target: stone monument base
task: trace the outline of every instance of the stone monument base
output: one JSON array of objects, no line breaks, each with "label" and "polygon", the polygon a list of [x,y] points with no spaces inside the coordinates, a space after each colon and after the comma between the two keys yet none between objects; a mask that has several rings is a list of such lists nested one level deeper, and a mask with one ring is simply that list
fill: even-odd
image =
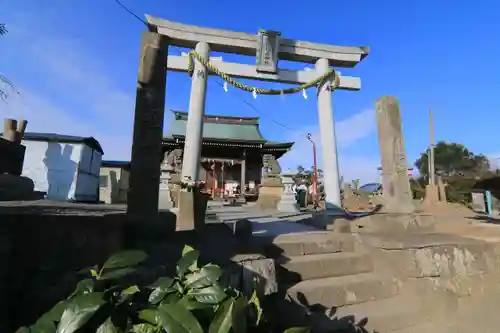
[{"label": "stone monument base", "polygon": [[21,200],[31,200],[35,199],[34,184],[33,180],[27,177],[8,174],[0,174],[0,201]]},{"label": "stone monument base", "polygon": [[259,195],[255,207],[262,210],[277,209],[278,204],[281,198],[283,191],[283,185],[279,178],[268,178],[264,179],[259,187]]},{"label": "stone monument base", "polygon": [[300,208],[292,188],[294,181],[293,176],[294,178],[295,174],[289,173],[282,173],[281,175],[281,179],[284,188],[279,202],[277,206],[278,210],[281,212],[291,213],[295,213],[300,212]]},{"label": "stone monument base", "polygon": [[429,184],[425,186],[425,195],[424,199],[422,203],[422,206],[426,207],[430,207],[434,206],[439,203],[440,200],[439,195],[439,190],[438,186]]},{"label": "stone monument base", "polygon": [[177,231],[184,230],[191,230],[202,231],[205,225],[205,217],[209,195],[205,193],[197,192],[199,191],[190,192],[180,191],[178,199],[179,200],[177,213],[176,228]]},{"label": "stone monument base", "polygon": [[163,188],[159,190],[159,201],[158,205],[159,209],[170,209],[174,207],[173,201],[172,201],[170,189],[168,187],[163,189]]}]

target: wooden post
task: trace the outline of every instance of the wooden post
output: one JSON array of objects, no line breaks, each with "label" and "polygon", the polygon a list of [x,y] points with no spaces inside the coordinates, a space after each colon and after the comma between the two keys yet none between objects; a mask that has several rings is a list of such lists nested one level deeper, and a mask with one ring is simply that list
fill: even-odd
[{"label": "wooden post", "polygon": [[166,76],[166,65],[168,53],[167,37],[151,32],[143,32],[142,36],[139,69],[137,86],[132,150],[130,171],[127,215],[147,219],[158,215],[158,206],[160,175],[160,167],[162,155],[162,142],[164,115]]},{"label": "wooden post", "polygon": [[378,135],[382,162],[384,195],[387,199],[388,204],[387,208],[388,212],[403,213],[410,213],[414,211],[414,207],[408,174],[408,170],[402,129],[402,123],[399,104],[396,98],[391,96],[385,96],[378,99],[376,103],[376,113],[378,125]]}]

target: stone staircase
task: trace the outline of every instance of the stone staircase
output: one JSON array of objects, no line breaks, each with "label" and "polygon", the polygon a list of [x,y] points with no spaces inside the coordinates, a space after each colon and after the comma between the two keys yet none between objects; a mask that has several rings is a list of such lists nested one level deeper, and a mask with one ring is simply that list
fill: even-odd
[{"label": "stone staircase", "polygon": [[280,313],[280,320],[285,326],[310,325],[315,332],[325,332],[340,328],[342,332],[358,332],[353,328],[357,323],[369,332],[375,331],[381,333],[392,332],[421,322],[426,319],[421,310],[422,304],[417,295],[402,291],[402,283],[391,276],[385,276],[376,272],[371,254],[356,248],[352,235],[319,231],[287,234],[276,236],[266,248],[267,255],[275,259],[281,295],[285,294],[286,302],[276,305]]}]

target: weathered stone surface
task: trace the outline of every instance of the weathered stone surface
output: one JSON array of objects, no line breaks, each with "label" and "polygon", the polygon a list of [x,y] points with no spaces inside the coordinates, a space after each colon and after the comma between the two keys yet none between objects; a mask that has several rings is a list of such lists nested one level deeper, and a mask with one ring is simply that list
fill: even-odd
[{"label": "weathered stone surface", "polygon": [[0,298],[7,301],[8,309],[0,309],[0,322],[9,328],[1,332],[13,332],[21,325],[32,324],[41,312],[51,308],[55,302],[66,297],[75,287],[77,280],[75,272],[83,268],[102,262],[111,254],[120,250],[123,245],[123,227],[126,214],[108,214],[100,212],[73,211],[64,216],[64,209],[59,209],[59,215],[52,213],[43,214],[39,211],[32,211],[26,207],[0,207],[0,260],[7,269],[0,269]]},{"label": "weathered stone surface", "polygon": [[326,232],[308,232],[310,233],[287,234],[280,235],[272,240],[272,246],[268,247],[267,251],[270,255],[275,257],[281,255],[290,257],[291,256],[297,256],[315,254],[321,254],[334,253],[344,251],[352,251],[354,246],[352,237],[342,237]]},{"label": "weathered stone surface", "polygon": [[385,96],[378,99],[376,103],[376,112],[378,127],[378,135],[382,162],[383,184],[383,194],[387,199],[387,211],[391,212],[406,213],[410,213],[414,211],[412,199],[412,193],[410,187],[408,173],[408,166],[407,162],[402,129],[402,122],[399,104],[396,98],[391,96]]},{"label": "weathered stone surface", "polygon": [[279,179],[271,178],[267,180],[263,180],[263,183],[259,187],[259,196],[255,205],[255,209],[266,210],[277,209],[278,204],[281,198],[283,191],[283,186]]},{"label": "weathered stone surface", "polygon": [[242,219],[235,221],[232,226],[233,228],[233,234],[238,238],[243,239],[247,239],[252,236],[253,228],[252,223],[250,220],[246,219]]},{"label": "weathered stone surface", "polygon": [[361,274],[310,280],[300,282],[289,289],[286,293],[301,304],[300,298],[304,297],[308,304],[320,304],[326,308],[346,306],[345,305],[360,303],[388,298],[398,294],[399,288],[397,281],[392,281],[379,277],[372,273]]},{"label": "weathered stone surface", "polygon": [[367,255],[345,252],[331,253],[292,257],[291,258],[283,257],[277,259],[276,262],[286,269],[289,273],[293,273],[300,280],[308,280],[339,276],[369,272],[373,270],[373,265],[370,257]]},{"label": "weathered stone surface", "polygon": [[295,197],[295,194],[292,189],[292,185],[295,183],[292,177],[293,175],[290,173],[285,173],[281,175],[281,179],[284,187],[280,200],[277,206],[278,210],[282,212],[289,212],[294,213],[300,211],[299,206]]},{"label": "weathered stone surface", "polygon": [[278,287],[275,268],[275,264],[273,259],[259,259],[257,260],[246,261],[242,262],[242,291],[247,295],[251,293],[254,288],[254,284],[259,295],[269,295],[278,292]]},{"label": "weathered stone surface", "polygon": [[34,182],[30,178],[11,174],[0,174],[0,201],[15,200],[32,200],[34,197]]},{"label": "weathered stone surface", "polygon": [[127,213],[138,219],[142,217],[146,220],[158,214],[158,188],[160,181],[160,165],[162,161],[162,143],[165,100],[166,76],[166,67],[168,52],[168,38],[146,30],[142,35],[141,44],[141,52],[137,85],[132,149],[129,179],[129,187]]},{"label": "weathered stone surface", "polygon": [[179,191],[179,205],[177,213],[177,221],[176,230],[196,230],[201,231],[204,229],[205,221],[205,217],[208,199],[208,194],[197,192],[191,192]]}]

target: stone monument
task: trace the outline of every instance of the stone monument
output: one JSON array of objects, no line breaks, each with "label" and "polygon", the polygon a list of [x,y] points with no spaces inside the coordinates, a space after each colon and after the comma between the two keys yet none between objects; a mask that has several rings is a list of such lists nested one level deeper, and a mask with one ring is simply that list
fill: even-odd
[{"label": "stone monument", "polygon": [[295,182],[293,178],[296,173],[288,172],[280,175],[284,188],[282,193],[281,198],[277,206],[278,210],[282,212],[290,212],[292,213],[296,212],[300,212],[299,205],[295,197],[295,194],[292,187]]},{"label": "stone monument", "polygon": [[281,168],[277,160],[270,154],[263,154],[263,165],[261,179],[261,183],[259,187],[259,196],[255,206],[263,210],[272,209],[276,209],[281,199],[283,191],[283,186],[280,175],[281,173]]},{"label": "stone monument", "polygon": [[376,103],[376,114],[378,126],[378,135],[382,162],[383,184],[383,194],[386,201],[386,207],[384,207],[384,211],[391,213],[409,214],[414,212],[413,198],[408,175],[408,168],[404,144],[402,128],[402,123],[399,104],[396,98],[392,96],[385,96],[378,99]]},{"label": "stone monument", "polygon": [[158,205],[160,210],[163,209],[170,209],[174,207],[174,205],[171,196],[170,185],[169,183],[172,177],[172,173],[174,172],[174,168],[170,164],[168,159],[169,155],[168,153],[165,153],[165,157],[161,166],[161,171],[159,189],[159,200]]}]

